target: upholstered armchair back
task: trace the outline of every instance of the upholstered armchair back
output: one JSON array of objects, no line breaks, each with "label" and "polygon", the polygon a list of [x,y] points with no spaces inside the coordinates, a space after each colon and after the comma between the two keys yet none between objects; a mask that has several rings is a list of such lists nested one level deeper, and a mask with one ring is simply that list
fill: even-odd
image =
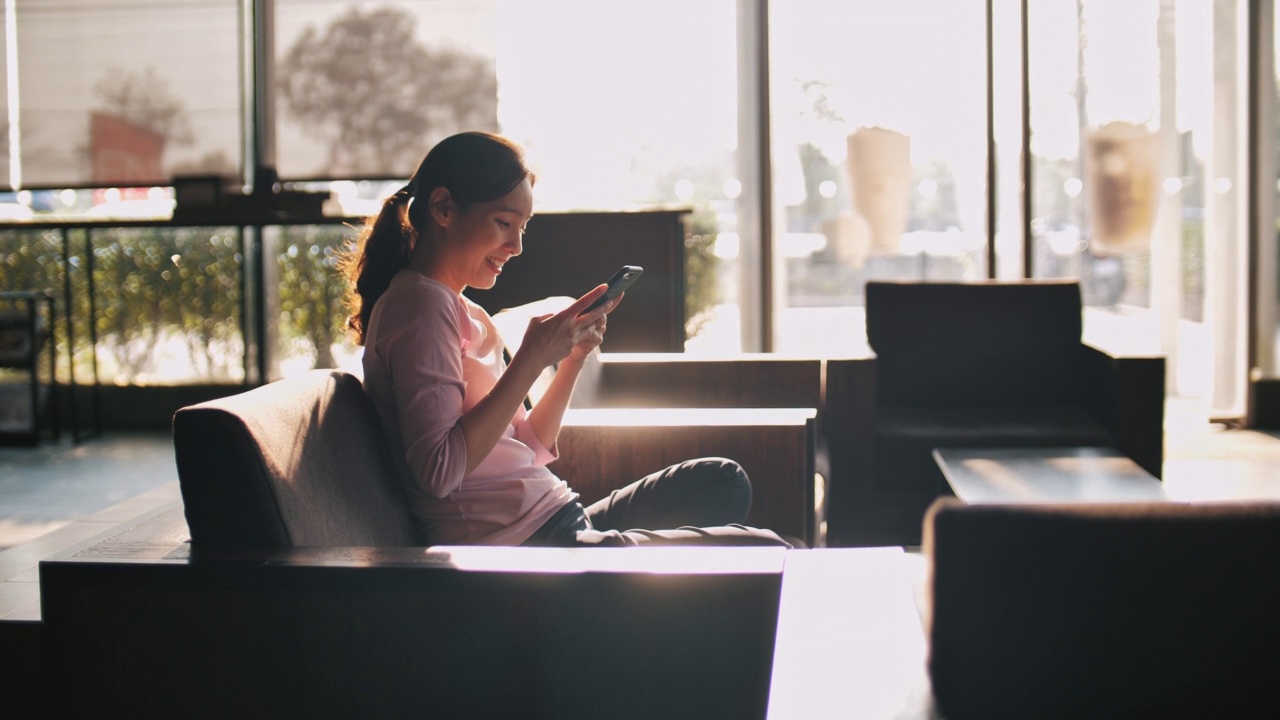
[{"label": "upholstered armchair back", "polygon": [[1022,283],[965,283],[869,282],[866,286],[867,338],[877,357],[877,402],[883,405],[943,406],[1061,404],[1075,404],[1080,398],[1082,370],[1082,308],[1079,287],[1075,281],[1030,281]]},{"label": "upholstered armchair back", "polygon": [[193,547],[408,546],[423,544],[414,524],[399,482],[404,465],[391,449],[379,418],[356,376],[340,371],[316,370],[302,376],[276,382],[236,395],[184,408],[174,415],[173,432],[179,480]]},{"label": "upholstered armchair back", "polygon": [[931,676],[940,711],[948,718],[1045,718],[1280,717],[1280,695],[1274,688],[1280,669],[1280,569],[1274,554],[1280,543],[1280,503],[1197,505],[1177,503],[1041,506],[964,506],[942,500],[929,511],[925,542],[932,569]]}]

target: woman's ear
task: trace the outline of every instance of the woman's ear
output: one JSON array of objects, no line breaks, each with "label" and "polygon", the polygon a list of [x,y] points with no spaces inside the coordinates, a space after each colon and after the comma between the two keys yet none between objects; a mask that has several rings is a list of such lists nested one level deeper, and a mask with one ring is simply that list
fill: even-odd
[{"label": "woman's ear", "polygon": [[434,221],[441,226],[447,226],[454,215],[455,207],[449,190],[444,187],[436,187],[429,196],[429,211]]}]

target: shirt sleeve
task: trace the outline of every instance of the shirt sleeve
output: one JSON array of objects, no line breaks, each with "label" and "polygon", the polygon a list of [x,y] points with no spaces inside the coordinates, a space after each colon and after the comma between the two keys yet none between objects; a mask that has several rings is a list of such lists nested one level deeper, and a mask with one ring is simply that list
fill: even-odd
[{"label": "shirt sleeve", "polygon": [[515,437],[535,452],[534,465],[545,466],[558,458],[558,443],[548,449],[538,437],[529,419],[526,411],[522,404],[515,417],[513,423]]},{"label": "shirt sleeve", "polygon": [[462,357],[463,327],[457,306],[446,297],[432,293],[420,304],[401,303],[383,318],[384,340],[382,350],[389,370],[406,463],[418,486],[433,497],[444,498],[459,488],[464,477],[467,461],[465,441],[460,424],[465,393]]}]

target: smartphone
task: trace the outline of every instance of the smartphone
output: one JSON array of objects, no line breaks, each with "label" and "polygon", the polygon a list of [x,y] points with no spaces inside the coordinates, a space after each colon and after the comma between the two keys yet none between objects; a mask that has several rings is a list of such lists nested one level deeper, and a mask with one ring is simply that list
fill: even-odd
[{"label": "smartphone", "polygon": [[610,278],[606,292],[589,306],[581,312],[579,316],[588,313],[622,294],[643,272],[643,268],[639,266],[624,265]]}]

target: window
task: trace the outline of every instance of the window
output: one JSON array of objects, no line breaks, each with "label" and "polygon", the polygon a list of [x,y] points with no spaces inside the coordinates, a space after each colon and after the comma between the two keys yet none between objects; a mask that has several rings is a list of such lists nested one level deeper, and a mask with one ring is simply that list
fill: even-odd
[{"label": "window", "polygon": [[1202,413],[1233,414],[1243,407],[1245,249],[1244,6],[1234,2],[1104,2],[1061,0],[1030,5],[1031,113],[1033,164],[1033,266],[1036,277],[1078,277],[1086,304],[1085,339],[1109,349],[1166,355],[1170,394],[1201,406]]},{"label": "window", "polygon": [[278,0],[275,4],[271,102],[276,132],[276,163],[283,178],[400,178],[410,176],[427,149],[437,141],[462,129],[497,130],[497,90],[495,70],[495,10],[493,0],[430,2],[419,0],[380,4]]},{"label": "window", "polygon": [[807,0],[770,5],[773,189],[777,230],[774,238],[776,350],[784,354],[843,355],[866,349],[862,288],[867,279],[976,279],[986,276],[986,109],[985,4],[981,2],[929,3],[888,0]]},{"label": "window", "polygon": [[[759,316],[771,317],[771,349],[786,355],[837,356],[865,351],[861,288],[868,279],[962,279],[1036,277],[1078,277],[1085,292],[1087,341],[1168,356],[1171,395],[1223,416],[1239,412],[1245,390],[1247,12],[1272,9],[1240,0],[965,0],[943,3],[920,0],[656,0],[642,4],[581,0],[9,0],[4,17],[0,143],[0,221],[163,218],[174,204],[170,178],[181,173],[240,178],[254,142],[288,188],[328,190],[344,215],[365,216],[409,175],[434,141],[464,128],[494,129],[523,143],[538,174],[539,212],[687,208],[688,352],[728,355],[760,345]],[[127,307],[95,313],[104,376],[116,382],[253,382],[354,358],[327,273],[350,228],[317,225],[249,231],[239,228],[121,228],[14,231],[13,238],[41,237],[43,255],[66,275],[31,282],[68,282],[74,322],[89,323],[87,292]],[[179,279],[184,252],[231,291],[236,309],[209,306],[200,320],[189,316],[204,291]],[[1264,282],[1259,355],[1264,374],[1280,375],[1275,339],[1280,302],[1274,278]],[[1029,58],[1030,157],[1022,158],[1022,42]],[[132,261],[136,273],[170,272],[169,280],[106,276]],[[247,37],[247,16],[270,9],[262,38]],[[1022,217],[1022,166],[1032,168],[1030,218]],[[144,322],[148,311],[166,318],[129,336],[122,321]],[[265,67],[243,65],[263,39]],[[242,129],[254,115],[265,120],[260,138]],[[2,259],[24,266],[10,238]],[[756,97],[769,87],[767,113]]]},{"label": "window", "polygon": [[[18,106],[8,106],[8,135],[17,141],[18,162],[4,165],[11,186],[162,184],[177,173],[215,173],[234,177],[240,174],[239,18],[237,0],[16,0],[16,12],[5,20],[16,25],[17,61],[7,65],[8,96],[18,98]],[[122,200],[145,199],[147,188],[126,192]]]}]

